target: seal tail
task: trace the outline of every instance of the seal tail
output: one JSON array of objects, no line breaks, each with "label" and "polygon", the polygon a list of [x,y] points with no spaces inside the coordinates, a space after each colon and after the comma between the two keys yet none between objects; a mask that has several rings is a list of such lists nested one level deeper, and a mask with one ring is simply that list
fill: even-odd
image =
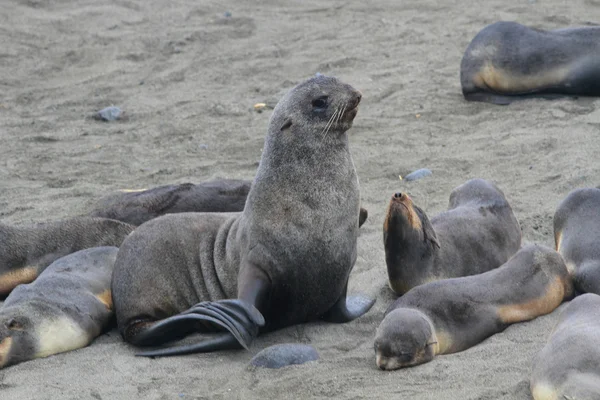
[{"label": "seal tail", "polygon": [[230,299],[214,302],[202,302],[181,313],[154,323],[143,323],[129,330],[130,332],[136,331],[128,340],[137,345],[158,345],[170,341],[179,339],[192,332],[207,333],[218,331],[225,331],[227,332],[212,339],[208,339],[196,344],[149,351],[136,354],[140,356],[154,357],[207,352],[241,347],[248,349],[253,340],[258,334],[259,328],[265,324],[264,316],[253,306],[239,299]]}]

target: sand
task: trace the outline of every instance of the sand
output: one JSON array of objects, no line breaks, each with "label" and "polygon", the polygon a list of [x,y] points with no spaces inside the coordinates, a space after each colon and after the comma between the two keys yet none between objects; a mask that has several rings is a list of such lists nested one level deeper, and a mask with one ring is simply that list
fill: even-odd
[{"label": "sand", "polygon": [[[382,221],[389,197],[397,190],[407,191],[431,216],[446,209],[450,190],[472,177],[492,179],[504,190],[522,226],[525,241],[553,245],[551,218],[558,202],[573,188],[600,185],[600,99],[528,100],[505,107],[465,102],[460,92],[459,65],[465,47],[482,27],[498,20],[512,20],[547,29],[591,23],[590,18],[600,15],[600,1],[436,1],[261,1],[253,2],[172,0],[5,0],[0,11],[0,221],[15,225],[60,219],[85,212],[92,201],[113,190],[221,178],[253,179],[271,111],[254,112],[254,103],[274,105],[284,91],[317,72],[335,75],[363,91],[363,101],[350,136],[364,204],[370,214],[358,240],[359,255],[351,277],[350,290],[378,297],[374,309],[359,320],[343,325],[314,322],[262,336],[247,350],[153,360],[134,357],[135,349],[123,343],[115,330],[99,338],[88,348],[14,366],[0,371],[0,399],[254,399],[289,398],[530,399],[528,382],[532,358],[542,347],[560,311],[509,328],[465,352],[437,357],[433,362],[407,370],[383,372],[375,367],[373,335],[393,295],[388,288],[382,240]],[[274,371],[248,369],[250,357],[269,345],[287,342],[308,343],[320,351],[320,361]],[[109,105],[121,106],[129,119],[111,124],[89,118],[96,111]],[[401,182],[398,177],[419,168],[430,168],[434,175],[415,182]]]}]

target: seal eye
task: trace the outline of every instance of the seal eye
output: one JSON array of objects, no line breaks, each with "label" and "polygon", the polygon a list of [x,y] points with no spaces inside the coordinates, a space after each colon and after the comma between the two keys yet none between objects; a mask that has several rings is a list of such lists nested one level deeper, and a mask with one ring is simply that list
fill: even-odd
[{"label": "seal eye", "polygon": [[6,324],[7,328],[11,330],[23,330],[23,327],[16,319],[12,318]]},{"label": "seal eye", "polygon": [[327,103],[328,97],[326,96],[322,96],[312,101],[313,110],[317,112],[324,112],[327,107]]}]

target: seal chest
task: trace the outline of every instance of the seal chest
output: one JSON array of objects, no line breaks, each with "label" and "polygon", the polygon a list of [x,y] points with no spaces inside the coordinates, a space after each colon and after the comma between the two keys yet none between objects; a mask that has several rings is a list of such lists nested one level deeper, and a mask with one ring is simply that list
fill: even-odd
[{"label": "seal chest", "polygon": [[39,358],[84,347],[91,341],[91,335],[80,327],[75,321],[66,316],[58,316],[55,318],[50,318],[46,320],[41,320],[36,330],[35,334],[38,338],[37,351],[33,358]]}]

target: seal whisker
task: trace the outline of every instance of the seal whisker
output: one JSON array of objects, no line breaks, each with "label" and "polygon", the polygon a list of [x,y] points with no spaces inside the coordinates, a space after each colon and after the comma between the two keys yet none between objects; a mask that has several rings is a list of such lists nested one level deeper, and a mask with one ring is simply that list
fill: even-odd
[{"label": "seal whisker", "polygon": [[340,110],[341,109],[337,108],[336,109],[330,118],[322,133],[322,138],[324,139],[332,125],[333,125],[333,122],[337,115]]}]

